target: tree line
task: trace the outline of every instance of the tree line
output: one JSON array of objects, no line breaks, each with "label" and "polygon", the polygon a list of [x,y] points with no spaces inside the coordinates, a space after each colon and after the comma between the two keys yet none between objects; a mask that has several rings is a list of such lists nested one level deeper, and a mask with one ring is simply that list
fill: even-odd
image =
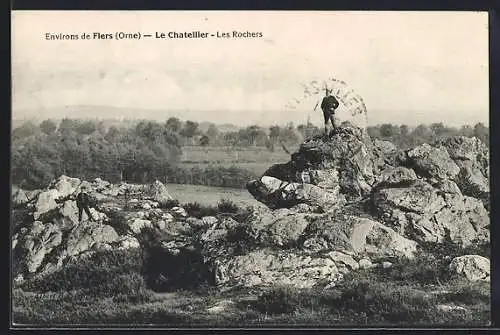
[{"label": "tree line", "polygon": [[[183,121],[173,117],[162,123],[153,121],[138,121],[132,124],[108,125],[100,120],[85,120],[65,118],[58,122],[51,120],[45,120],[39,124],[28,121],[13,129],[11,134],[12,146],[11,161],[12,183],[25,188],[39,188],[63,174],[84,179],[92,179],[98,177],[114,182],[146,183],[158,179],[164,182],[195,184],[230,187],[243,187],[248,180],[255,177],[254,173],[237,167],[208,166],[187,168],[178,166],[182,155],[182,148],[188,146],[199,146],[258,147],[268,151],[280,150],[281,145],[291,146],[299,144],[306,139],[322,133],[321,129],[309,122],[295,126],[292,122],[285,125],[274,125],[267,128],[253,125],[230,131],[221,131],[217,125],[211,124],[204,131],[196,121]],[[400,148],[404,148],[434,141],[440,138],[454,135],[475,136],[489,145],[489,129],[482,122],[472,126],[464,126],[460,128],[448,127],[440,123],[428,125],[423,124],[413,128],[403,125],[385,124],[367,127],[370,137],[390,141]]]}]

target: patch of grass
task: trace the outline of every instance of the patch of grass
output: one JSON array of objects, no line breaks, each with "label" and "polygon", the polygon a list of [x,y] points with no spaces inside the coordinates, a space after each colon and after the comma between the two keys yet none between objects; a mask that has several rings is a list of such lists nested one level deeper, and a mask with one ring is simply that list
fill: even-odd
[{"label": "patch of grass", "polygon": [[131,250],[117,250],[97,252],[89,257],[69,261],[65,266],[54,272],[27,280],[22,286],[23,290],[43,292],[69,291],[77,289],[83,289],[89,294],[95,296],[110,296],[123,293],[126,294],[132,293],[147,288],[140,273],[142,272],[144,264],[144,257],[140,250],[133,249]]},{"label": "patch of grass", "polygon": [[195,202],[191,202],[182,206],[190,216],[198,218],[201,218],[207,216],[213,216],[217,215],[219,211],[217,207],[207,205],[203,205],[199,203]]},{"label": "patch of grass", "polygon": [[180,205],[180,204],[179,200],[175,199],[170,199],[172,200],[169,200],[162,202],[159,203],[159,208],[165,209],[168,210],[172,208]]},{"label": "patch of grass", "polygon": [[237,213],[240,209],[240,207],[234,202],[228,199],[221,199],[217,205],[218,211],[224,213]]}]

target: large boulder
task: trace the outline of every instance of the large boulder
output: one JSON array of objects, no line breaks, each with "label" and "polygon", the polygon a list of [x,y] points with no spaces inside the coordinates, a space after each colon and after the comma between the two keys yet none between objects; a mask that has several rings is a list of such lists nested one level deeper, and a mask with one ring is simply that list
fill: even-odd
[{"label": "large boulder", "polygon": [[58,205],[56,201],[59,197],[59,192],[55,189],[50,189],[40,193],[38,196],[34,206],[35,208],[33,215],[34,219],[37,220],[44,214],[52,210],[57,209]]},{"label": "large boulder", "polygon": [[445,202],[442,196],[439,195],[437,190],[429,184],[423,181],[416,181],[409,185],[401,187],[390,187],[377,189],[372,195],[373,202],[377,210],[382,214],[386,213],[390,215],[395,208],[406,212],[411,212],[419,214],[430,213],[435,213],[445,206]]},{"label": "large boulder", "polygon": [[159,203],[164,203],[170,200],[173,200],[172,196],[169,193],[165,185],[156,179],[150,186],[148,192],[151,199]]},{"label": "large boulder", "polygon": [[443,139],[436,144],[444,147],[460,169],[459,173],[455,179],[463,194],[481,199],[485,205],[489,206],[489,195],[490,191],[489,180],[489,148],[477,138],[473,137],[471,138],[463,136],[456,136]]},{"label": "large boulder", "polygon": [[321,256],[313,256],[299,252],[295,252],[275,250],[268,248],[263,248],[241,255],[226,257],[216,260],[212,266],[214,271],[215,283],[218,287],[235,287],[239,286],[248,287],[256,286],[287,285],[303,288],[312,287],[320,284],[327,285],[333,282],[340,280],[342,276],[335,262],[329,255]]},{"label": "large boulder", "polygon": [[12,204],[15,206],[21,206],[29,202],[29,199],[25,191],[19,188],[13,193],[12,198]]},{"label": "large boulder", "polygon": [[374,259],[380,259],[396,257],[400,257],[413,258],[416,250],[417,243],[402,236],[392,229],[379,222],[369,219],[341,213],[328,214],[321,215],[311,218],[311,222],[305,231],[302,239],[304,243],[303,247],[307,249],[311,247],[315,248],[314,252],[331,250],[352,253],[360,257],[364,256]]},{"label": "large boulder", "polygon": [[418,178],[414,170],[399,166],[395,167],[389,166],[380,172],[380,174],[376,178],[376,184],[373,186],[378,186],[380,189],[380,186],[394,186],[409,185],[418,180]]},{"label": "large boulder", "polygon": [[32,225],[28,229],[24,228],[22,232],[18,236],[18,241],[15,246],[16,261],[22,264],[17,266],[23,271],[30,273],[35,273],[40,268],[46,256],[50,254],[54,248],[58,247],[62,242],[63,234],[58,226],[50,223],[44,224],[39,221],[34,221]]},{"label": "large boulder", "polygon": [[416,181],[408,185],[400,185],[396,187],[377,188],[372,195],[372,201],[380,219],[390,226],[398,230],[400,234],[419,241],[442,243],[448,236],[453,243],[463,246],[470,245],[474,239],[488,239],[489,216],[482,203],[476,199],[462,195],[453,182],[445,180],[433,186],[423,181]]},{"label": "large boulder", "polygon": [[264,176],[259,180],[254,180],[246,184],[248,191],[258,200],[273,209],[280,208],[289,208],[301,203],[322,207],[324,211],[340,207],[345,201],[345,196],[338,194],[338,189],[328,190],[312,184],[306,183],[286,182],[270,176]]},{"label": "large boulder", "polygon": [[488,281],[490,280],[490,259],[477,255],[465,255],[463,256],[455,257],[451,262],[449,266],[450,271],[463,277],[471,281],[485,280]]},{"label": "large boulder", "polygon": [[446,149],[432,146],[426,143],[408,151],[407,154],[408,160],[411,165],[416,171],[418,173],[424,177],[440,179],[452,179],[458,175],[460,169],[451,158]]},{"label": "large boulder", "polygon": [[58,199],[61,198],[65,198],[69,196],[75,192],[81,183],[80,179],[76,178],[73,178],[63,175],[58,178],[50,183],[49,188],[50,189],[54,189],[58,191]]},{"label": "large boulder", "polygon": [[[262,177],[271,177],[279,181],[259,180],[248,183],[247,188],[256,199],[267,204],[271,202],[274,208],[289,207],[288,194],[300,188],[298,184],[306,186],[306,193],[313,193],[319,196],[317,201],[324,197],[331,198],[327,201],[337,203],[336,199],[340,199],[339,192],[349,200],[357,199],[368,194],[374,181],[373,143],[364,129],[346,124],[327,136],[317,136],[304,142],[297,152],[293,153],[289,162],[272,166],[264,173]],[[268,201],[269,190],[284,189],[286,186],[278,186],[281,181],[288,185],[284,196],[287,201]],[[292,196],[293,201],[297,201],[296,196]],[[264,190],[258,188],[263,186]],[[333,199],[329,194],[333,194]],[[328,203],[324,204],[328,207]]]}]

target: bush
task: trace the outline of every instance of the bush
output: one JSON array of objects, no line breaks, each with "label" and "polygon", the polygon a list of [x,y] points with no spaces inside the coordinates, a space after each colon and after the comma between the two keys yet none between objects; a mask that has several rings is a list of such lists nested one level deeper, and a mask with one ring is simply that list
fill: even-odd
[{"label": "bush", "polygon": [[259,296],[258,299],[257,306],[260,311],[271,314],[275,314],[292,313],[296,311],[299,307],[301,301],[299,291],[291,287],[283,286],[278,286],[270,289]]},{"label": "bush", "polygon": [[407,259],[405,258],[397,260],[391,268],[387,269],[379,269],[375,271],[383,272],[388,277],[394,280],[424,284],[439,284],[444,281],[451,279],[451,274],[448,268],[448,262],[443,258],[439,258],[426,252],[421,251],[416,254],[414,259]]},{"label": "bush", "polygon": [[342,293],[337,303],[337,308],[346,309],[357,312],[363,312],[369,317],[375,320],[400,321],[416,321],[428,319],[436,303],[435,298],[426,294],[422,291],[414,289],[407,285],[395,286],[388,285],[383,282],[373,282],[362,280],[346,287]]},{"label": "bush", "polygon": [[205,216],[214,216],[218,214],[218,209],[219,208],[210,206],[202,205],[201,204],[196,202],[191,202],[193,203],[188,203],[182,206],[190,216],[198,218],[201,218]]},{"label": "bush", "polygon": [[237,213],[240,209],[238,205],[232,201],[227,199],[221,199],[218,204],[217,207],[220,213]]},{"label": "bush", "polygon": [[167,209],[168,210],[174,207],[179,206],[179,201],[176,199],[171,199],[173,200],[169,200],[162,202],[159,203],[159,207],[163,209]]},{"label": "bush", "polygon": [[25,282],[22,286],[23,290],[44,292],[53,291],[68,291],[81,289],[85,290],[92,295],[111,295],[136,291],[142,288],[146,288],[141,275],[144,264],[144,257],[141,250],[117,250],[98,252],[87,258],[83,258],[72,260],[62,268],[56,271],[40,277],[36,277]]}]

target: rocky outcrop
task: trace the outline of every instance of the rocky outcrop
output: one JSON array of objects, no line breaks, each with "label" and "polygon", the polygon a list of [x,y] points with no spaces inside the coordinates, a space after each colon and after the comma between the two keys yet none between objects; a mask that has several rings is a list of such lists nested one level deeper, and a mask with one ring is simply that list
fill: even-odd
[{"label": "rocky outcrop", "polygon": [[460,256],[453,259],[449,266],[450,271],[455,274],[457,274],[471,281],[483,280],[488,281],[490,280],[490,259],[477,255],[463,255],[465,256]]},{"label": "rocky outcrop", "polygon": [[328,137],[317,137],[302,144],[289,162],[273,166],[259,179],[248,183],[247,188],[254,197],[272,209],[285,208],[301,203],[318,206],[322,211],[341,211],[346,204],[365,198],[371,198],[371,208],[365,212],[405,237],[415,240],[440,243],[448,237],[456,244],[467,246],[475,239],[488,239],[489,221],[488,207],[489,203],[488,168],[488,149],[476,138],[456,137],[440,141],[432,145],[424,144],[405,151],[399,151],[389,143],[377,140],[372,141],[362,129],[347,125]]},{"label": "rocky outcrop", "polygon": [[489,175],[489,152],[488,147],[477,138],[470,138],[462,136],[458,136],[448,138],[437,143],[445,148],[451,157],[460,169],[459,173],[454,180],[460,188],[464,195],[475,197],[483,201],[483,203],[489,210],[489,198],[490,194]]},{"label": "rocky outcrop", "polygon": [[[273,166],[266,171],[263,176],[273,177],[287,183],[299,183],[317,186],[326,192],[333,193],[336,198],[339,191],[349,200],[358,198],[369,193],[374,180],[374,162],[375,158],[372,153],[373,144],[365,131],[357,127],[347,125],[328,137],[318,136],[303,143],[298,152],[294,153],[290,162]],[[255,187],[255,183],[249,183],[249,190],[260,201],[266,199],[269,195]],[[274,201],[263,201],[267,204]]]},{"label": "rocky outcrop", "polygon": [[165,203],[170,200],[173,200],[172,196],[169,193],[165,185],[156,179],[150,186],[148,192],[149,197],[153,200],[159,203]]},{"label": "rocky outcrop", "polygon": [[439,180],[446,179],[452,179],[458,175],[460,169],[450,157],[446,149],[432,146],[428,144],[423,144],[407,152],[408,162],[418,173],[425,177],[439,179]]},{"label": "rocky outcrop", "polygon": [[[164,185],[158,181],[146,186],[121,183],[115,185],[98,178],[90,182],[62,176],[42,190],[23,194],[18,191],[13,199],[27,214],[22,213],[23,221],[16,229],[12,244],[16,261],[16,278],[61,268],[70,259],[86,256],[100,250],[133,249],[154,245],[155,251],[169,263],[173,258],[177,260],[171,274],[188,272],[181,267],[193,267],[192,259],[207,268],[214,284],[221,288],[244,286],[286,284],[298,287],[332,287],[349,272],[376,267],[387,268],[402,258],[416,258],[417,246],[423,242],[440,243],[446,241],[465,247],[476,241],[489,242],[489,214],[485,205],[489,200],[489,186],[488,150],[478,140],[458,137],[406,150],[398,150],[389,142],[370,139],[365,130],[346,124],[328,136],[319,136],[304,142],[288,162],[271,166],[260,178],[248,182],[247,189],[258,200],[267,206],[254,206],[244,221],[227,212],[213,216],[191,217],[181,205],[166,210],[165,203],[172,199]],[[486,259],[468,255],[456,258],[450,263],[450,270],[472,280],[487,279]],[[90,211],[97,222],[79,221],[74,196],[84,184],[100,203]]]}]

